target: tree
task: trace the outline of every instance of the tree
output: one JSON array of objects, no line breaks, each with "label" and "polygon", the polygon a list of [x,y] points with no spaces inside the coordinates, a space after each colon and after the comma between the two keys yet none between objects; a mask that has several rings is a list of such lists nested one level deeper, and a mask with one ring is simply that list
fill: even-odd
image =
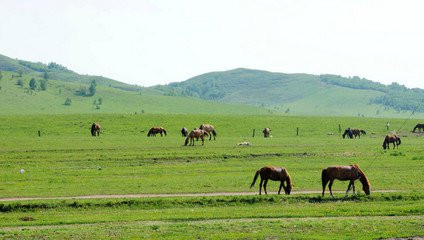
[{"label": "tree", "polygon": [[98,104],[101,105],[102,105],[103,100],[104,99],[100,97],[99,99],[98,97]]},{"label": "tree", "polygon": [[45,71],[43,75],[43,78],[46,80],[50,79],[49,78],[49,76],[47,72]]},{"label": "tree", "polygon": [[0,73],[0,80],[1,80],[3,76],[1,70]]},{"label": "tree", "polygon": [[70,106],[72,104],[72,100],[68,97],[65,101],[64,105],[66,106]]},{"label": "tree", "polygon": [[96,91],[96,88],[97,84],[95,80],[92,80],[90,84],[89,91],[89,96],[94,96]]},{"label": "tree", "polygon": [[16,84],[21,87],[23,87],[24,83],[22,79],[18,79]]},{"label": "tree", "polygon": [[31,90],[35,90],[37,86],[36,82],[37,81],[33,78],[32,77],[29,83],[29,86]]},{"label": "tree", "polygon": [[44,91],[47,89],[47,80],[43,79],[44,80],[40,80],[40,84],[38,85],[40,85],[40,89]]}]

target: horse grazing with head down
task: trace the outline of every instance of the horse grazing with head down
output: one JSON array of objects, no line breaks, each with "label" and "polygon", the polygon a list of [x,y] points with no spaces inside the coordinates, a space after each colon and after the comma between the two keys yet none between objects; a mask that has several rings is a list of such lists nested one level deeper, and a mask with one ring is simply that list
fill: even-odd
[{"label": "horse grazing with head down", "polygon": [[347,129],[346,129],[342,135],[343,139],[347,136],[348,136],[348,138],[352,139],[353,137],[353,131],[349,128]]},{"label": "horse grazing with head down", "polygon": [[199,139],[199,137],[202,141],[202,145],[204,145],[204,137],[207,136],[208,136],[208,134],[205,130],[199,129],[193,129],[188,135],[185,141],[185,144],[183,145],[187,146],[187,145],[190,141],[190,145],[193,146],[194,146],[194,138]]},{"label": "horse grazing with head down", "polygon": [[364,193],[369,196],[370,192],[370,184],[366,176],[359,167],[358,165],[354,164],[355,165],[343,166],[332,166],[322,170],[322,188],[323,186],[322,196],[324,196],[325,188],[329,181],[329,185],[330,195],[334,198],[332,191],[332,186],[335,179],[343,181],[350,181],[346,193],[346,197],[352,186],[353,187],[353,191],[356,196],[354,181],[359,179],[362,184]]},{"label": "horse grazing with head down", "polygon": [[217,134],[214,128],[215,127],[209,124],[203,124],[201,125],[200,125],[199,129],[204,130],[209,134],[209,140],[211,140],[213,134],[214,140],[216,140],[216,136]]},{"label": "horse grazing with head down", "polygon": [[95,135],[99,136],[101,128],[101,126],[97,123],[93,123],[91,127],[91,135],[93,136],[97,136]]},{"label": "horse grazing with head down", "polygon": [[264,138],[269,138],[270,136],[270,132],[271,132],[270,128],[266,128],[263,130]]},{"label": "horse grazing with head down", "polygon": [[387,134],[385,138],[383,144],[383,149],[390,149],[390,143],[393,143],[393,148],[394,148],[398,147],[401,143],[401,138],[394,134]]},{"label": "horse grazing with head down", "polygon": [[424,124],[419,123],[419,124],[416,125],[412,131],[412,132],[416,132],[417,128],[420,132],[424,131]]},{"label": "horse grazing with head down", "polygon": [[162,127],[152,127],[149,131],[147,135],[148,137],[155,136],[159,133],[161,136],[162,137],[164,133],[165,137],[167,134],[166,130]]},{"label": "horse grazing with head down", "polygon": [[187,137],[188,136],[188,132],[187,128],[183,127],[181,130],[182,137]]},{"label": "horse grazing with head down", "polygon": [[[266,187],[268,182],[268,180],[279,181],[281,182],[279,187],[278,194],[280,194],[281,190],[281,188],[283,188],[285,192],[285,194],[290,195],[290,194],[292,187],[292,181],[290,176],[288,172],[284,167],[280,167],[266,166],[257,171],[255,175],[252,183],[250,187],[251,188],[253,187],[259,175],[260,175],[261,179],[259,189],[259,193],[261,196],[262,184],[266,195],[267,191]],[[284,182],[286,182],[286,185],[284,185]]]}]

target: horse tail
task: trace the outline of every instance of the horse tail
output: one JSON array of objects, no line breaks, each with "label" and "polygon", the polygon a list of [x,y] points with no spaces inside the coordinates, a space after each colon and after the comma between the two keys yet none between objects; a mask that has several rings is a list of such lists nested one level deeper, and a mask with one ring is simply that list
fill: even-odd
[{"label": "horse tail", "polygon": [[189,141],[189,137],[187,137],[185,141],[185,145],[184,143],[185,147],[187,145]]},{"label": "horse tail", "polygon": [[151,136],[152,132],[152,130],[150,129],[147,135],[149,138]]},{"label": "horse tail", "polygon": [[328,176],[327,169],[323,169],[322,172],[321,176],[322,182],[322,186],[324,190],[326,185],[326,184],[328,181]]},{"label": "horse tail", "polygon": [[416,132],[415,131],[418,127],[420,125],[417,124],[414,128],[412,132]]},{"label": "horse tail", "polygon": [[250,187],[251,189],[253,187],[257,179],[259,174],[260,174],[260,170],[257,170],[252,183]]},{"label": "horse tail", "polygon": [[401,140],[400,137],[397,137],[396,141],[397,139],[397,145],[400,145],[401,144]]},{"label": "horse tail", "polygon": [[216,131],[213,129],[212,132],[213,136],[216,137],[217,135]]}]

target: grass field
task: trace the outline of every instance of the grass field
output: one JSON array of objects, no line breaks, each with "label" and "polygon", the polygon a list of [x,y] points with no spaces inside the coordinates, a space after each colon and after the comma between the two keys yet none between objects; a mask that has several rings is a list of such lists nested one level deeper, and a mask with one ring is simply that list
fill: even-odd
[{"label": "grass field", "polygon": [[[279,183],[273,182],[268,183],[269,195],[130,198],[100,199],[51,199],[0,201],[0,238],[13,239],[51,238],[66,239],[109,238],[187,238],[191,239],[254,238],[284,239],[291,238],[316,239],[365,239],[416,236],[424,236],[424,175],[424,149],[420,147],[424,141],[421,135],[411,134],[410,130],[419,120],[356,118],[211,115],[164,115],[77,114],[73,115],[38,115],[0,116],[0,198],[33,197],[55,197],[108,194],[147,194],[239,192],[257,192],[258,183],[254,189],[248,189],[255,171],[265,165],[285,166],[291,174],[294,184],[293,195],[274,195]],[[323,199],[318,193],[304,194],[300,191],[321,191],[320,173],[323,168],[332,165],[358,163],[371,181],[371,196],[364,196],[358,181],[359,196],[344,198],[344,193],[336,192],[336,199],[331,199],[328,194]],[[217,127],[218,136],[216,141],[206,141],[203,147],[198,141],[194,147],[183,146],[184,139],[178,132],[184,126],[191,129],[207,122]],[[399,149],[382,151],[382,138],[387,132],[385,125],[388,120],[392,129],[397,130],[402,139]],[[342,139],[338,131],[339,123],[343,129],[349,126],[364,129],[369,133],[360,139]],[[147,130],[156,124],[167,128],[168,137],[146,138]],[[94,121],[99,122],[104,129],[98,138],[89,136],[89,126]],[[265,139],[260,135],[263,127],[271,127],[273,138]],[[334,190],[345,191],[347,182],[335,182]],[[249,141],[253,146],[236,146],[241,141]],[[252,129],[256,129],[256,137],[252,138]],[[22,175],[19,169],[26,169]],[[299,126],[299,136],[295,135]]]}]

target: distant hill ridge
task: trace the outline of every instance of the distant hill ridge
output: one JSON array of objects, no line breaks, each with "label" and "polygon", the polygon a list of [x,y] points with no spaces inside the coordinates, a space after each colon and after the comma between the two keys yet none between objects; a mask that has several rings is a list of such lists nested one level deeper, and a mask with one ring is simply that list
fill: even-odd
[{"label": "distant hill ridge", "polygon": [[[104,112],[113,113],[143,112],[154,113],[209,113],[252,114],[321,115],[363,116],[381,117],[385,116],[397,117],[408,116],[411,111],[424,112],[424,89],[410,89],[396,83],[386,85],[358,77],[344,77],[330,74],[316,75],[300,73],[290,74],[240,68],[224,71],[206,73],[181,82],[155,86],[147,88],[128,84],[104,77],[78,74],[64,66],[53,62],[48,64],[15,59],[0,54],[0,70],[3,76],[0,80],[0,100],[1,114],[18,113],[92,113]],[[94,95],[81,94],[82,90],[87,90],[93,80],[99,87]],[[48,75],[47,90],[41,90],[39,86]],[[29,83],[33,77],[38,87],[30,90]],[[73,104],[64,106],[65,100]],[[19,87],[17,81],[23,82]]]},{"label": "distant hill ridge", "polygon": [[[316,94],[322,93],[322,98],[327,98],[338,93],[341,95],[346,94],[346,99],[337,98],[339,97],[334,98],[336,106],[338,100],[345,101],[357,101],[359,97],[366,97],[367,100],[366,105],[373,104],[380,105],[387,108],[393,108],[397,111],[415,111],[424,112],[424,104],[422,104],[424,97],[424,90],[416,88],[410,89],[397,83],[386,85],[355,76],[348,78],[336,75],[326,74],[321,75],[303,74],[290,74],[270,72],[260,70],[256,70],[241,68],[226,71],[206,73],[189,79],[185,81],[161,86],[155,86],[154,88],[161,91],[166,95],[175,96],[192,96],[204,99],[260,105],[276,106],[288,104],[294,104],[298,101]],[[352,89],[357,90],[358,95],[351,99],[349,97],[348,89]],[[368,91],[364,96],[364,90]],[[324,99],[327,102],[332,99]]]}]

